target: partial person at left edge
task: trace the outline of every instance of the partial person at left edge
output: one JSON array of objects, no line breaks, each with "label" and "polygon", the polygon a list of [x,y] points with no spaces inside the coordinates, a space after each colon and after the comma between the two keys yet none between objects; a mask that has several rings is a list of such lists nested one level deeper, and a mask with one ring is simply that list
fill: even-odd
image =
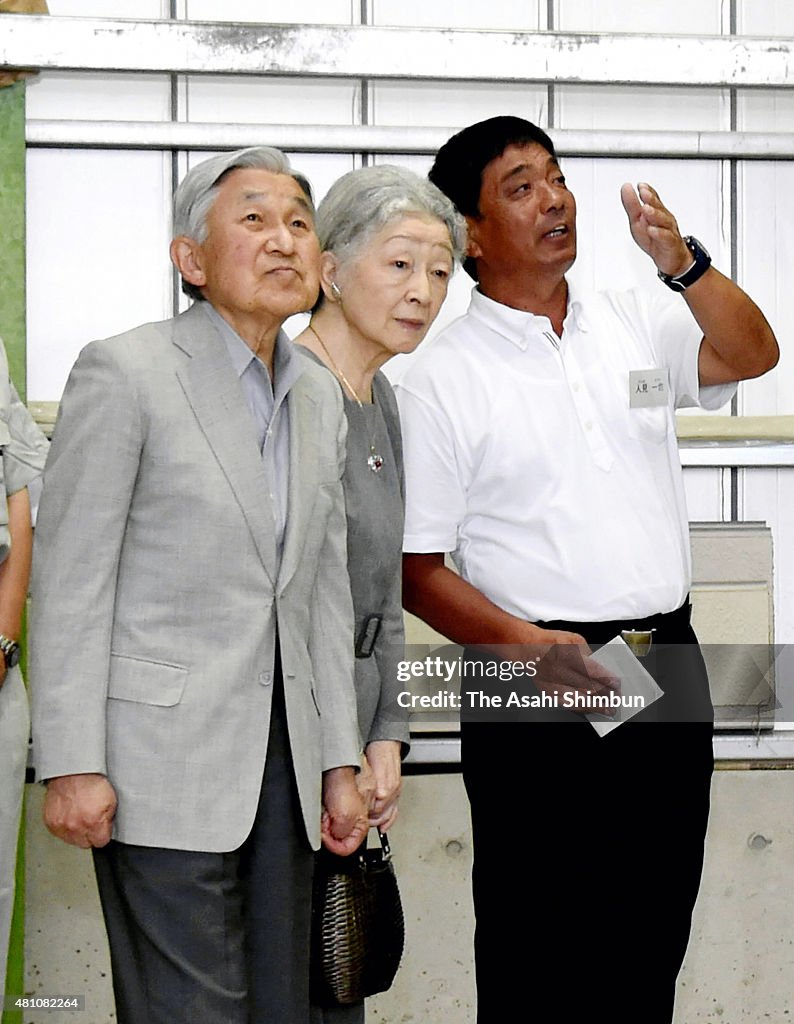
[{"label": "partial person at left edge", "polygon": [[29,717],[27,697],[19,666],[20,651],[19,642],[29,577],[32,539],[31,510],[28,487],[41,476],[49,444],[19,397],[10,377],[4,345],[0,339],[0,545],[0,992],[5,992],[8,946],[15,895],[16,856],[29,740]]},{"label": "partial person at left edge", "polygon": [[338,854],[354,850],[366,832],[366,814],[354,780],[360,755],[350,639],[354,623],[346,562],[344,497],[345,417],[338,388],[327,373],[295,354],[280,327],[287,316],[312,307],[318,292],[319,252],[309,185],[278,150],[256,147],[211,158],[191,169],[176,193],[171,256],[194,303],[183,315],[86,346],[65,387],[45,477],[33,566],[31,639],[34,745],[38,777],[48,781],[44,819],[55,836],[92,850],[110,947],[119,1024],[259,1024],[304,1024],[308,1014],[308,958],[314,849],[323,841]]}]

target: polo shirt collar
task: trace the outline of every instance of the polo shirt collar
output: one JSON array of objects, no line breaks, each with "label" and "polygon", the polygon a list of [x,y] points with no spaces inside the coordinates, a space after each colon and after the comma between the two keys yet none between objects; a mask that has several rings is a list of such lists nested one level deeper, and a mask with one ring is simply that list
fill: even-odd
[{"label": "polo shirt collar", "polygon": [[[484,323],[491,329],[505,338],[521,350],[527,350],[530,340],[551,330],[549,318],[507,306],[485,296],[476,286],[472,292],[469,310],[470,314]],[[587,322],[583,312],[584,292],[568,280],[568,303],[564,327],[573,319],[579,331],[588,331]]]}]

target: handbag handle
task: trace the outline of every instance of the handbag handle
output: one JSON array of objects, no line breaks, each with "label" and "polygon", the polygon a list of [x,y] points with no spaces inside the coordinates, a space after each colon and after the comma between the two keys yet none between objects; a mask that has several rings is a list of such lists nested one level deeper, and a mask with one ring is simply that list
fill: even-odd
[{"label": "handbag handle", "polygon": [[383,858],[385,862],[391,859],[391,850],[387,833],[383,832],[378,829],[378,835],[380,840],[383,853]]},{"label": "handbag handle", "polygon": [[[391,861],[392,853],[387,833],[377,829],[379,839],[381,846],[379,861],[382,865]],[[368,850],[365,839],[358,851],[358,861],[362,868],[367,868],[367,854]],[[370,853],[377,855],[374,850]]]}]

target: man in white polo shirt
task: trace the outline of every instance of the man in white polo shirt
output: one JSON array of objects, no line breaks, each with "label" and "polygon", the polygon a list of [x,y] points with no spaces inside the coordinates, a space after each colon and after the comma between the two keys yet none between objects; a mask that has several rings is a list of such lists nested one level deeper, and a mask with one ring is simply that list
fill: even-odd
[{"label": "man in white polo shirt", "polygon": [[[522,721],[463,721],[463,772],[473,815],[478,1024],[525,1021],[669,1024],[701,871],[712,767],[712,712],[705,669],[689,621],[690,562],[687,517],[674,425],[676,406],[718,407],[730,398],[737,381],[767,372],[779,357],[774,334],[753,301],[714,268],[699,241],[681,236],[675,220],[650,185],[623,186],[621,194],[633,237],[678,299],[660,283],[658,300],[638,292],[579,294],[564,277],[576,257],[576,208],[547,134],[523,119],[500,116],[462,130],[442,147],[429,176],[468,218],[469,270],[478,282],[468,313],[449,327],[414,363],[398,389],[405,445],[407,500],[404,573],[405,606],[458,644],[541,656],[536,686],[559,694],[606,693],[617,685],[589,657],[589,650],[626,630],[655,630],[648,665],[665,694],[660,700],[603,738],[572,710],[541,710]],[[444,566],[445,553],[451,553],[460,575]]]}]

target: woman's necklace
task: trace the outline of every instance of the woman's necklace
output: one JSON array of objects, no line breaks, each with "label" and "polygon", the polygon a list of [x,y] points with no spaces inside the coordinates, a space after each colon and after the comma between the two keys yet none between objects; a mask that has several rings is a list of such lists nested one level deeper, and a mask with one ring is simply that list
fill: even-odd
[{"label": "woman's necklace", "polygon": [[[343,372],[336,363],[323,340],[310,322],[307,327],[314,335],[322,348],[338,378],[347,389],[364,416],[364,404]],[[375,450],[374,431],[370,438],[369,447],[370,453],[367,459],[367,465],[372,472],[377,473],[381,470],[384,464],[384,458]]]}]

